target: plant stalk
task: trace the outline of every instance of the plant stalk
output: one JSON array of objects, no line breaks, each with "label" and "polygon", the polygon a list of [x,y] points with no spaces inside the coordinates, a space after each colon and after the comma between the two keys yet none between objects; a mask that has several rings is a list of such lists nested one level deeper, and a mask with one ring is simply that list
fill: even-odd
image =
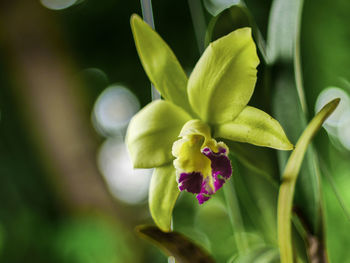
[{"label": "plant stalk", "polygon": [[[148,24],[154,29],[155,29],[154,19],[153,15],[152,2],[151,0],[140,0],[141,2],[141,7],[144,21]],[[151,82],[151,90],[152,100],[156,100],[161,98],[160,94]]]},{"label": "plant stalk", "polygon": [[205,42],[206,24],[203,12],[203,9],[200,0],[188,0],[188,3],[191,15],[193,25],[196,37],[199,52],[201,55],[204,51],[205,46]]},{"label": "plant stalk", "polygon": [[[318,130],[320,129],[323,123],[335,109],[338,106],[340,99],[334,99],[321,109],[321,111],[313,118],[300,137],[294,149],[289,158],[283,174],[283,180],[280,189],[278,199],[278,239],[281,261],[283,263],[294,263],[293,255],[292,242],[291,229],[292,209],[295,186],[302,163],[308,146]],[[322,260],[318,262],[327,262]]]},{"label": "plant stalk", "polygon": [[291,229],[292,207],[293,200],[296,180],[291,179],[289,180],[285,180],[282,184],[280,188],[278,200],[278,239],[280,251],[281,262],[286,263],[293,263],[293,255],[292,244]]}]

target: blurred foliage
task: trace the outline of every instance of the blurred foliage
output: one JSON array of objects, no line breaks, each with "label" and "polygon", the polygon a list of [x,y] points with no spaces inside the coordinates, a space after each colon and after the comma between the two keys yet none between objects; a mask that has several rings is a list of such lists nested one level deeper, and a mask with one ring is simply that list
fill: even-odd
[{"label": "blurred foliage", "polygon": [[[350,79],[350,59],[348,50],[349,44],[350,29],[347,25],[348,17],[347,13],[350,8],[350,3],[344,0],[328,1],[324,0],[320,2],[312,1],[305,1],[301,37],[301,49],[305,91],[308,101],[309,111],[313,112],[314,105],[318,94],[321,90],[330,85],[338,85],[349,93],[349,89],[343,84],[342,79]],[[350,228],[350,221],[345,215],[343,210],[336,200],[333,192],[327,179],[324,176],[322,182],[325,201],[327,245],[331,262],[350,262],[350,258],[349,253],[346,248],[350,243],[350,236],[345,234],[346,230]],[[350,156],[349,151],[345,151],[334,147],[329,141],[323,131],[316,139],[315,145],[321,157],[321,162],[329,168],[328,172],[333,179],[348,210],[350,206],[349,192],[344,189],[350,185]]]}]

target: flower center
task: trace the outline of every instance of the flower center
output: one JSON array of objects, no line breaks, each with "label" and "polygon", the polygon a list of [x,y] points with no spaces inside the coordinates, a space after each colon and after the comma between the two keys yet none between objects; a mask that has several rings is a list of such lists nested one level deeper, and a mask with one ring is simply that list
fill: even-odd
[{"label": "flower center", "polygon": [[232,167],[228,155],[228,147],[222,142],[218,142],[210,136],[210,129],[208,125],[198,120],[191,120],[185,124],[180,134],[181,139],[180,139],[173,144],[173,155],[177,158],[173,161],[177,172],[177,179],[180,191],[187,191],[195,194],[200,204],[201,204],[210,199],[211,195],[221,188],[226,181],[232,174]]}]

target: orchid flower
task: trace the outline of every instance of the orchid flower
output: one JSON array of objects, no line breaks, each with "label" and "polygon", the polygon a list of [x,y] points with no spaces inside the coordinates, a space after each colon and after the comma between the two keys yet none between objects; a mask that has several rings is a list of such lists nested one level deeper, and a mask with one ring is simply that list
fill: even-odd
[{"label": "orchid flower", "polygon": [[131,25],[137,50],[144,69],[150,80],[164,99],[151,102],[131,119],[127,132],[126,141],[132,162],[135,168],[155,168],[151,181],[149,197],[150,212],[157,225],[164,231],[170,231],[172,211],[180,191],[185,191],[195,194],[199,204],[206,202],[217,192],[232,175],[232,167],[228,157],[229,149],[225,143],[216,139],[220,138],[283,150],[290,150],[294,147],[289,141],[279,123],[268,114],[256,108],[247,105],[253,93],[257,77],[257,68],[259,61],[250,28],[241,28],[211,43],[201,57],[188,78],[171,49],[158,34],[137,15],[132,15]]}]

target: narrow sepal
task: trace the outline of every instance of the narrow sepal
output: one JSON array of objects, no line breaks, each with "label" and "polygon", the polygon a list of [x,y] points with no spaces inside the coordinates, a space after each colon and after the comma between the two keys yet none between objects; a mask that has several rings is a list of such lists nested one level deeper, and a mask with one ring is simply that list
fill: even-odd
[{"label": "narrow sepal", "polygon": [[186,88],[188,79],[185,73],[173,52],[164,40],[146,23],[137,15],[135,13],[131,18],[131,25],[136,47],[144,69],[152,83],[164,98],[183,108],[188,112],[191,112],[191,108],[188,101]]},{"label": "narrow sepal", "polygon": [[151,180],[149,192],[149,206],[151,215],[154,221],[159,228],[163,231],[167,232],[171,231],[171,224],[172,212],[180,192],[178,186],[176,179],[175,169],[172,163],[161,167],[155,168]]}]

